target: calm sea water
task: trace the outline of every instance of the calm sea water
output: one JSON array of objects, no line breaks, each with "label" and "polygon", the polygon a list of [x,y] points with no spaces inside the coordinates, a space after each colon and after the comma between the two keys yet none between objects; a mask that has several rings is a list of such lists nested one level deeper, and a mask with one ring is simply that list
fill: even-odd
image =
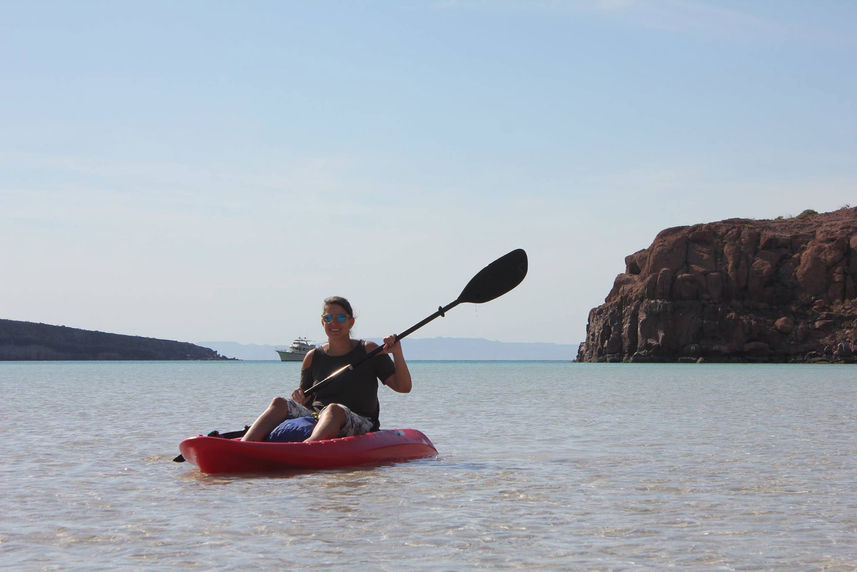
[{"label": "calm sea water", "polygon": [[265,477],[204,476],[186,464],[172,463],[180,439],[193,434],[240,428],[264,408],[274,394],[287,394],[297,382],[298,365],[276,362],[120,363],[0,363],[0,414],[7,431],[0,467],[0,567],[19,570],[336,569],[349,565],[376,570],[450,570],[490,568],[630,570],[676,566],[704,570],[857,570],[857,369],[851,366],[578,364],[553,362],[413,362],[414,390],[409,396],[382,390],[382,425],[419,428],[435,441],[440,457],[389,466]]}]

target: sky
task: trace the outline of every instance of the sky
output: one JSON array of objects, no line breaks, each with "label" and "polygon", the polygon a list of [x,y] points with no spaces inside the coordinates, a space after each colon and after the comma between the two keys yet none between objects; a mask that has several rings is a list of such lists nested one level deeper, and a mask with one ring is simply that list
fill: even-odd
[{"label": "sky", "polygon": [[627,255],[647,247],[662,229],[740,217],[763,219],[834,210],[857,201],[857,3],[819,0],[702,1],[698,0],[463,1],[124,1],[2,1],[0,15],[0,318],[186,341],[218,340],[285,346],[295,337],[323,338],[319,317],[325,296],[349,297],[357,313],[356,337],[379,337],[406,329],[457,297],[470,278],[491,261],[518,247],[529,254],[529,275],[518,288],[485,305],[463,304],[411,335],[573,344],[584,340],[588,312],[603,302]]}]

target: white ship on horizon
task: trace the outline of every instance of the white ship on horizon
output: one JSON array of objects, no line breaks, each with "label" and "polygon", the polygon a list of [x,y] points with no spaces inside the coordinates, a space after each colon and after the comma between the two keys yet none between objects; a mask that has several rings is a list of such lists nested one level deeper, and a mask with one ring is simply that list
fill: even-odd
[{"label": "white ship on horizon", "polygon": [[288,349],[284,350],[276,350],[280,357],[281,361],[302,361],[305,355],[314,347],[307,338],[299,337],[292,342]]}]

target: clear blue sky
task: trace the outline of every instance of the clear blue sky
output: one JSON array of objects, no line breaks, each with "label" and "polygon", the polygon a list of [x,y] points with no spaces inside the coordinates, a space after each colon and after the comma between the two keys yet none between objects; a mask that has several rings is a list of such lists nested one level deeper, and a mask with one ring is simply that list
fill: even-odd
[{"label": "clear blue sky", "polygon": [[0,12],[0,317],[171,339],[282,344],[301,334],[318,340],[321,298],[331,294],[349,296],[358,312],[357,336],[374,337],[402,330],[454,299],[476,270],[518,246],[529,252],[530,274],[521,287],[486,305],[462,305],[413,336],[479,337],[506,341],[576,343],[584,338],[588,310],[603,302],[627,255],[648,246],[662,228],[738,217],[765,218],[834,210],[857,200],[857,3],[836,1],[501,1],[172,2],[1,2]]}]

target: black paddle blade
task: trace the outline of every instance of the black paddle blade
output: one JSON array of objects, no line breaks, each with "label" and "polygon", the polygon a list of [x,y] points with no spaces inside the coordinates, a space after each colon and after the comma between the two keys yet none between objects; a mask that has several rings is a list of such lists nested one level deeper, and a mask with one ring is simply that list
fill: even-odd
[{"label": "black paddle blade", "polygon": [[527,273],[528,265],[527,255],[523,249],[516,249],[494,261],[476,274],[465,287],[456,302],[483,303],[492,300],[510,291],[523,281]]}]

